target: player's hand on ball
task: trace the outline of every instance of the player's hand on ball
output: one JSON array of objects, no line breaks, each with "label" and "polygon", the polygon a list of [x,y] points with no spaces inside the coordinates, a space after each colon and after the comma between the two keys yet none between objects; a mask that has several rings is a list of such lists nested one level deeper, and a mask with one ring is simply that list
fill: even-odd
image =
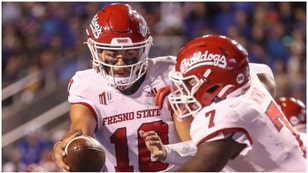
[{"label": "player's hand on ball", "polygon": [[66,164],[65,163],[63,159],[66,155],[64,149],[67,143],[72,139],[81,134],[78,132],[76,132],[71,135],[63,140],[58,142],[55,144],[53,149],[54,155],[55,160],[60,169],[64,172],[66,172],[70,171],[70,167]]},{"label": "player's hand on ball", "polygon": [[152,153],[153,157],[159,161],[165,160],[166,158],[166,151],[162,142],[160,138],[155,131],[151,131],[145,132],[142,130],[140,130],[139,133],[141,137],[145,140],[145,143],[149,151]]},{"label": "player's hand on ball", "polygon": [[76,137],[69,141],[64,150],[67,156],[63,157],[63,161],[71,168],[69,170],[72,172],[102,172],[105,166],[106,157],[104,148],[98,140],[93,137],[86,135],[81,135]]}]

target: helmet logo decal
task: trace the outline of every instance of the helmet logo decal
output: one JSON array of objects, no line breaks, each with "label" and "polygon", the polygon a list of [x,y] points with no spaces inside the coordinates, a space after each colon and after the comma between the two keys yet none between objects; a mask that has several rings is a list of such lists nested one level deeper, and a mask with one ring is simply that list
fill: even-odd
[{"label": "helmet logo decal", "polygon": [[243,74],[242,73],[238,74],[238,75],[236,79],[237,83],[241,84],[242,82],[243,84],[244,79],[245,79]]},{"label": "helmet logo decal", "polygon": [[181,73],[183,73],[183,74],[196,66],[205,65],[210,65],[219,67],[225,69],[227,65],[226,58],[224,55],[210,53],[209,54],[207,50],[203,55],[201,51],[197,51],[199,52],[195,52],[192,57],[188,59],[184,59],[181,63],[180,68]]},{"label": "helmet logo decal", "polygon": [[92,32],[96,40],[97,39],[98,39],[99,36],[102,32],[102,28],[98,23],[98,18],[97,13],[93,18],[90,25]]},{"label": "helmet logo decal", "polygon": [[143,17],[141,17],[142,20],[139,24],[139,31],[143,37],[145,37],[147,33],[147,25]]},{"label": "helmet logo decal", "polygon": [[129,43],[129,40],[127,39],[122,39],[121,38],[117,39],[117,42],[120,43]]},{"label": "helmet logo decal", "polygon": [[290,122],[292,125],[296,125],[300,123],[299,119],[295,116],[291,116],[290,118]]},{"label": "helmet logo decal", "polygon": [[113,38],[111,42],[111,44],[117,45],[126,44],[132,44],[133,43],[131,39],[128,37],[126,38]]},{"label": "helmet logo decal", "polygon": [[142,36],[145,37],[147,33],[147,24],[145,20],[142,15],[141,15],[134,9],[130,8],[129,10],[129,14],[135,16],[135,18],[139,21],[140,19],[139,26],[139,31]]}]

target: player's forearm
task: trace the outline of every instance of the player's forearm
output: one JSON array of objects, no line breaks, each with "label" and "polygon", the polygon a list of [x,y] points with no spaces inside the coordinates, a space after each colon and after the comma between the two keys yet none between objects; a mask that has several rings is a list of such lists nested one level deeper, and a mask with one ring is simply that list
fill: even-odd
[{"label": "player's forearm", "polygon": [[176,164],[179,165],[184,163],[188,161],[197,151],[197,147],[193,145],[191,141],[187,141],[183,142],[180,142],[180,143],[164,145],[165,148],[167,153],[166,160],[165,158],[164,162],[172,164]]}]

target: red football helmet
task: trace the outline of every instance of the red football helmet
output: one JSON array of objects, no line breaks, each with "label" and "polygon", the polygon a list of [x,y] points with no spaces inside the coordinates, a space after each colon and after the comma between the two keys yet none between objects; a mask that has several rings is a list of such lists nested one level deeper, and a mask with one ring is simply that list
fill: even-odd
[{"label": "red football helmet", "polygon": [[278,99],[276,99],[277,104],[281,107],[281,109],[291,124],[291,125],[295,126],[301,124],[306,124],[306,108],[305,104],[301,101],[292,97],[282,97]]},{"label": "red football helmet", "polygon": [[214,102],[217,102],[229,96],[236,96],[245,92],[250,86],[249,63],[247,51],[237,42],[227,37],[218,35],[204,35],[206,36],[199,37],[189,42],[182,48],[177,56],[176,64],[173,70],[169,72],[169,77],[173,82],[172,92],[168,97],[171,106],[179,118],[182,118],[191,115],[195,116],[198,111],[203,107],[207,106]]},{"label": "red football helmet", "polygon": [[[91,52],[93,60],[93,68],[99,69],[100,74],[110,82],[111,86],[121,89],[126,89],[138,80],[146,71],[148,63],[148,56],[149,50],[152,44],[152,37],[150,36],[150,32],[146,22],[142,15],[133,8],[127,4],[118,3],[114,3],[105,6],[94,16],[87,31],[88,37],[87,44]],[[127,50],[129,49],[139,49],[139,55],[137,63],[120,66],[109,64],[102,61],[100,52],[103,50]],[[130,68],[130,76],[122,78],[113,76],[113,68],[115,67]],[[111,75],[107,74],[106,69],[111,70]]]}]

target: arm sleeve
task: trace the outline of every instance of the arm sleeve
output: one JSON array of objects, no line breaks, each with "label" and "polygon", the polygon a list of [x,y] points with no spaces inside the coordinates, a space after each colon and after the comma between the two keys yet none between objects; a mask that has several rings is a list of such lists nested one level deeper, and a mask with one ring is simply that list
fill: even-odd
[{"label": "arm sleeve", "polygon": [[191,140],[190,141],[180,142],[180,143],[164,145],[167,152],[167,158],[163,161],[170,164],[174,164],[179,165],[184,163],[190,159],[197,151],[197,147],[193,144]]}]

